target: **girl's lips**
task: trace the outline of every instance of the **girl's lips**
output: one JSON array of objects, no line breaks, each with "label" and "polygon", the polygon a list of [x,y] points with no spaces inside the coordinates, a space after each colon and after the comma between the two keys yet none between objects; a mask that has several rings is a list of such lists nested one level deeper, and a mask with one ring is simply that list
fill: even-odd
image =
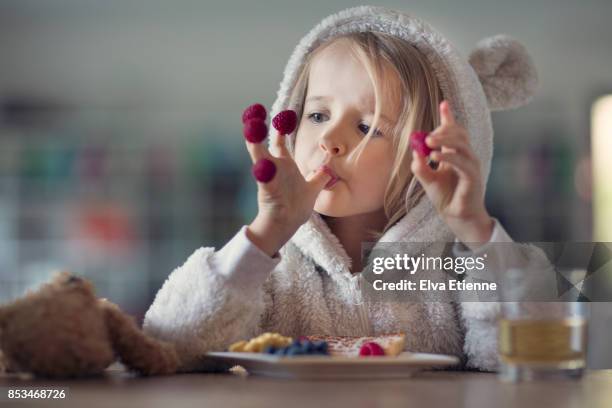
[{"label": "girl's lips", "polygon": [[323,169],[331,178],[327,183],[324,188],[328,189],[329,188],[335,184],[336,182],[340,180],[340,179],[330,167],[324,164]]},{"label": "girl's lips", "polygon": [[325,186],[324,188],[327,189],[331,188],[338,180],[339,182],[339,178],[332,178]]}]

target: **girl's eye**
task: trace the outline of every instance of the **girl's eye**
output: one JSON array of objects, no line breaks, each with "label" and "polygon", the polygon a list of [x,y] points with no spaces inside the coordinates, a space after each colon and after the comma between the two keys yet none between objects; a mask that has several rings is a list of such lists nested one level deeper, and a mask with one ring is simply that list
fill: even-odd
[{"label": "girl's eye", "polygon": [[[362,123],[358,126],[361,132],[365,135],[369,132],[370,128],[368,125]],[[381,136],[382,134],[380,130],[378,129],[376,129],[373,134],[373,136]]]},{"label": "girl's eye", "polygon": [[308,118],[315,123],[321,123],[323,120],[324,114],[318,112],[314,112],[309,115]]},{"label": "girl's eye", "polygon": [[[321,123],[326,120],[328,120],[327,115],[324,114],[319,112],[314,112],[308,115],[308,119],[312,121],[314,123]],[[363,123],[358,125],[358,127],[361,132],[365,135],[369,132],[370,128],[369,126]],[[373,136],[382,136],[382,132],[378,129],[374,132]]]}]

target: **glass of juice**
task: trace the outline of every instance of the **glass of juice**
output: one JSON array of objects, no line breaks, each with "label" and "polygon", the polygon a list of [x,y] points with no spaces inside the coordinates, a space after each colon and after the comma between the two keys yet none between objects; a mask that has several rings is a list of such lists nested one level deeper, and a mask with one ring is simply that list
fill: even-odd
[{"label": "glass of juice", "polygon": [[[587,338],[587,308],[585,302],[571,301],[517,301],[502,302],[498,331],[498,342],[501,364],[499,375],[502,380],[514,382],[529,380],[561,378],[581,378],[585,367]],[[525,283],[530,280],[526,278],[521,282]]]}]

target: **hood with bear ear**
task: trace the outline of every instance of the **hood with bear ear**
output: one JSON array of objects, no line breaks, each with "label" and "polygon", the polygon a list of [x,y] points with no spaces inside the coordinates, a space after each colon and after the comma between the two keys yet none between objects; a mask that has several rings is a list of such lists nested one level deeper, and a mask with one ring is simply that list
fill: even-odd
[{"label": "hood with bear ear", "polygon": [[[473,149],[481,164],[481,172],[485,186],[490,172],[493,143],[493,133],[490,111],[520,107],[529,102],[536,88],[537,82],[536,70],[529,55],[519,42],[505,35],[500,35],[485,39],[478,43],[468,59],[464,58],[447,39],[425,22],[409,14],[374,6],[360,6],[341,11],[325,18],[303,37],[294,50],[285,68],[282,81],[270,113],[271,117],[286,109],[301,111],[300,106],[290,106],[290,93],[296,83],[300,68],[305,62],[309,54],[321,44],[340,35],[358,32],[373,31],[395,36],[407,41],[421,52],[429,62],[437,76],[444,98],[449,101],[456,120],[466,128],[470,136]],[[437,214],[431,202],[425,197],[383,235],[379,242],[414,242],[413,250],[417,254],[426,242],[453,242],[454,236]],[[290,241],[330,273],[338,271],[349,276],[350,259],[342,246],[318,213],[314,212],[310,218],[296,233]],[[294,137],[286,137],[287,148],[293,153]],[[271,128],[269,141],[272,146],[276,134]]]}]

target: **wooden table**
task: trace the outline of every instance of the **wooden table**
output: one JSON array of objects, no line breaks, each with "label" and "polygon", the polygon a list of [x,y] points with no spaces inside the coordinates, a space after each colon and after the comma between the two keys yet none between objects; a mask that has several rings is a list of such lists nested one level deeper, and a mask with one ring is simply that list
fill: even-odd
[{"label": "wooden table", "polygon": [[481,407],[492,408],[515,407],[527,408],[596,407],[612,408],[612,370],[589,371],[581,381],[562,380],[516,384],[508,384],[499,381],[495,374],[471,372],[433,371],[419,373],[413,378],[401,380],[353,381],[305,381],[283,380],[252,376],[240,376],[232,374],[187,374],[164,377],[141,378],[127,373],[119,367],[110,368],[103,378],[83,380],[57,381],[18,378],[14,376],[0,378],[0,389],[26,387],[69,387],[68,397],[64,400],[12,403],[1,399],[0,406],[62,406],[91,408],[124,406],[176,408],[184,406],[196,407],[286,407],[290,408],[307,407],[334,407],[367,408],[380,406],[389,407]]}]

